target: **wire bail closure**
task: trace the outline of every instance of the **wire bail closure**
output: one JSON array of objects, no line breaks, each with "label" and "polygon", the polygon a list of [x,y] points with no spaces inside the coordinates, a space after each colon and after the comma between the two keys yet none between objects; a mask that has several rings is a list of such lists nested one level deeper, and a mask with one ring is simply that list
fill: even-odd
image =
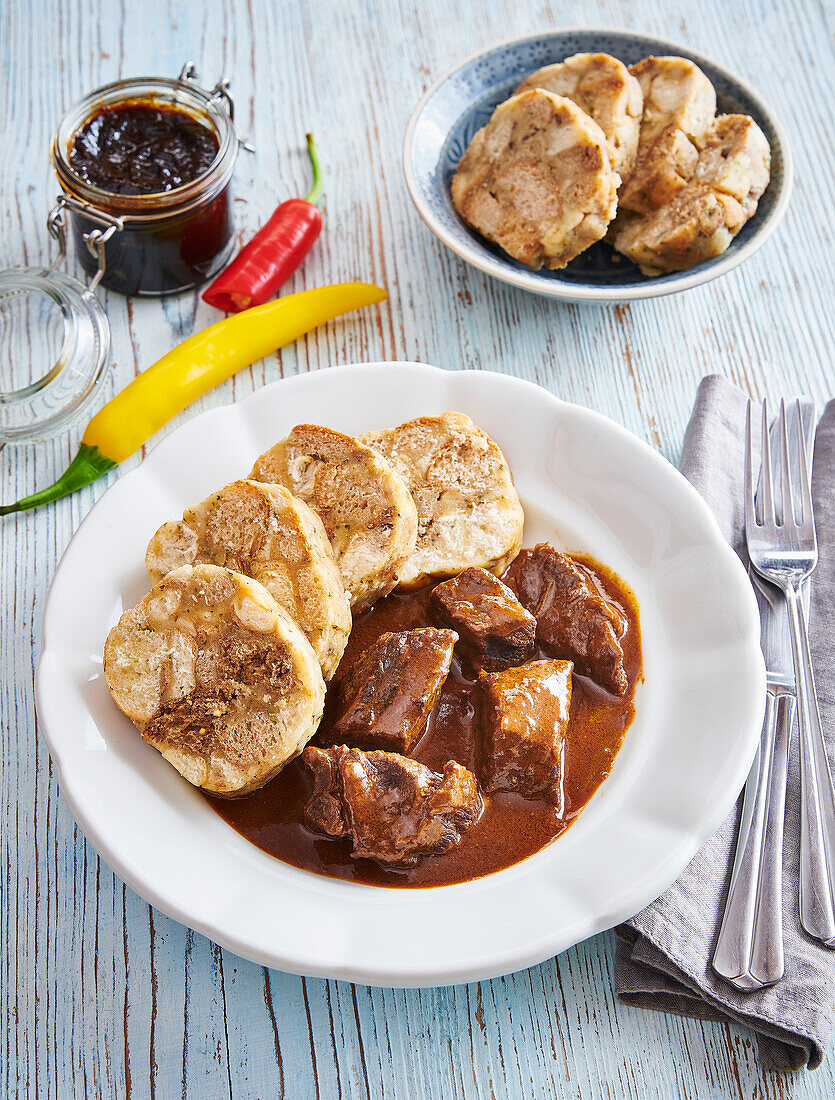
[{"label": "wire bail closure", "polygon": [[87,285],[86,292],[91,295],[101,282],[106,270],[106,260],[105,245],[116,233],[124,228],[124,219],[110,215],[79,199],[64,194],[59,196],[47,219],[48,232],[58,243],[59,251],[49,270],[56,270],[67,257],[66,208],[83,215],[100,226],[82,234],[86,246],[98,265],[96,273]]},{"label": "wire bail closure", "polygon": [[[226,105],[230,118],[234,123],[235,113],[235,102],[230,90],[230,79],[222,75],[210,93],[210,102],[222,102]],[[198,76],[195,63],[191,60],[185,62],[178,76],[178,81],[185,83],[190,81],[196,83]],[[237,137],[238,146],[251,153],[257,152],[254,146],[248,139]]]}]

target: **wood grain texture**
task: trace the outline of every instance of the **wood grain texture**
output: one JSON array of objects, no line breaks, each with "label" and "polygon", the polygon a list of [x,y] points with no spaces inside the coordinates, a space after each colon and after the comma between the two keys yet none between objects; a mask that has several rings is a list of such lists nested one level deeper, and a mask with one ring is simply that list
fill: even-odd
[{"label": "wood grain texture", "polygon": [[[48,144],[63,109],[91,88],[119,76],[175,73],[192,56],[207,82],[226,72],[232,77],[240,128],[259,152],[241,156],[235,182],[239,234],[246,238],[282,197],[306,190],[305,129],[315,131],[327,166],[326,231],[290,290],[353,277],[379,281],[390,289],[390,303],[325,327],[210,393],[173,423],[245,395],[269,380],[338,363],[398,358],[511,372],[610,415],[676,461],[698,378],[721,371],[758,396],[808,392],[821,401],[835,390],[833,303],[832,8],[813,0],[725,3],[721,0],[555,1],[429,0],[229,0],[199,4],[174,0],[4,0],[0,5],[2,77],[0,163],[0,267],[40,262],[48,252],[45,217],[57,188],[48,166]],[[77,830],[58,789],[34,714],[32,685],[45,591],[57,560],[91,503],[105,488],[104,481],[51,508],[1,521],[0,554],[0,1094],[4,1097],[314,1098],[694,1097],[823,1098],[835,1094],[832,1060],[815,1074],[762,1075],[745,1030],[623,1008],[612,999],[612,936],[601,935],[542,965],[489,983],[418,991],[383,990],[293,977],[247,963],[149,908],[102,864]],[[741,73],[776,103],[789,132],[798,171],[794,199],[780,232],[744,268],[686,295],[623,307],[561,306],[499,285],[465,266],[430,235],[409,203],[399,164],[406,118],[429,83],[463,57],[497,40],[559,23],[623,26],[682,40]],[[114,337],[110,392],[215,314],[192,295],[162,302],[131,302],[104,295]],[[76,449],[77,432],[37,447],[0,452],[0,500],[11,500],[55,479]],[[40,333],[31,332],[31,352],[44,354]]]}]

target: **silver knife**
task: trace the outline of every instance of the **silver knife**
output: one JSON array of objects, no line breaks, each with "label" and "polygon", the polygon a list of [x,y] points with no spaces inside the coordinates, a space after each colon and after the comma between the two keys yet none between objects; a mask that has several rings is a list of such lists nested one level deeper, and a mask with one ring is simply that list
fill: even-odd
[{"label": "silver knife", "polygon": [[[761,644],[767,672],[766,707],[760,744],[747,780],[735,859],[724,916],[713,961],[713,970],[740,990],[755,990],[779,981],[784,971],[782,924],[782,856],[786,782],[791,735],[796,707],[794,668],[785,602],[778,590],[749,570],[761,615]],[[803,397],[801,403],[805,443],[811,469],[816,418],[815,402]],[[769,436],[773,459],[777,443],[773,429]],[[807,583],[803,595],[807,615],[809,595]],[[797,440],[790,440],[790,446],[797,447]]]}]

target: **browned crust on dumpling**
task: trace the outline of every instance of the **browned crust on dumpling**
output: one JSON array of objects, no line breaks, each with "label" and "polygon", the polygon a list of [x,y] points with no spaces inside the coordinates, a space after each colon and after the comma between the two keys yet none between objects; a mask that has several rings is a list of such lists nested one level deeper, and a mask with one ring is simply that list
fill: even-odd
[{"label": "browned crust on dumpling", "polygon": [[497,107],[488,123],[473,138],[460,163],[452,183],[452,199],[457,210],[467,224],[529,268],[561,269],[587,247],[602,239],[616,211],[616,193],[621,180],[612,163],[612,147],[600,127],[572,101],[535,87],[511,98]]},{"label": "browned crust on dumpling", "polygon": [[334,554],[320,518],[306,504],[280,485],[243,480],[232,482],[185,511],[181,520],[164,523],[150,540],[146,554],[146,569],[154,585],[172,570],[186,564],[209,563],[229,568],[258,580],[301,627],[317,654],[325,679],[330,679],[338,666],[352,626],[350,607]]},{"label": "browned crust on dumpling", "polygon": [[560,63],[544,67],[529,75],[516,90],[516,94],[537,87],[572,100],[598,124],[609,141],[613,151],[612,164],[623,180],[628,179],[634,169],[637,152],[643,97],[639,83],[622,62],[606,53],[584,53],[571,56]]},{"label": "browned crust on dumpling", "polygon": [[299,628],[256,580],[213,565],[184,566],[169,574],[133,608],[124,612],[106,640],[104,656],[104,675],[114,701],[152,745],[191,783],[216,794],[239,795],[261,787],[304,747],[319,725],[324,701],[324,683],[316,656]]},{"label": "browned crust on dumpling", "polygon": [[320,516],[330,541],[355,613],[362,611],[397,585],[401,568],[414,550],[417,520],[414,502],[402,478],[382,456],[351,436],[319,425],[306,424],[295,426],[287,437],[258,458],[249,476],[258,481],[282,484],[307,504]]}]

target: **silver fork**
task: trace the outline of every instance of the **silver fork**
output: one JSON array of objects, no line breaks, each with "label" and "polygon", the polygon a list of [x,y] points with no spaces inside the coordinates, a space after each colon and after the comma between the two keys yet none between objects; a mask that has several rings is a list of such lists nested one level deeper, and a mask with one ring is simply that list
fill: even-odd
[{"label": "silver fork", "polygon": [[[713,970],[731,984],[743,991],[757,990],[780,980],[784,972],[782,921],[782,872],[783,826],[787,772],[795,708],[795,683],[786,606],[781,591],[761,578],[749,564],[748,572],[758,600],[761,620],[761,643],[767,671],[766,709],[760,743],[746,784],[733,868],[721,926],[713,958]],[[811,470],[817,416],[815,404],[810,398],[801,397],[803,440]],[[768,431],[772,463],[779,463],[779,423]],[[787,427],[790,448],[797,447],[795,418],[789,417]],[[809,580],[803,583],[803,607],[808,612]]]},{"label": "silver fork", "polygon": [[[827,759],[816,694],[805,616],[801,604],[801,585],[817,566],[818,553],[805,448],[800,444],[792,457],[789,452],[785,402],[781,402],[778,420],[780,523],[775,508],[776,495],[768,443],[768,414],[766,401],[762,409],[762,465],[760,494],[762,523],[757,518],[754,496],[752,420],[750,401],[746,421],[745,492],[745,527],[749,558],[754,569],[783,592],[787,607],[796,677],[801,772],[800,921],[808,933],[830,946],[835,946],[835,791]],[[802,426],[799,422],[796,438],[803,439]],[[794,412],[800,421],[800,405],[796,403]]]}]

